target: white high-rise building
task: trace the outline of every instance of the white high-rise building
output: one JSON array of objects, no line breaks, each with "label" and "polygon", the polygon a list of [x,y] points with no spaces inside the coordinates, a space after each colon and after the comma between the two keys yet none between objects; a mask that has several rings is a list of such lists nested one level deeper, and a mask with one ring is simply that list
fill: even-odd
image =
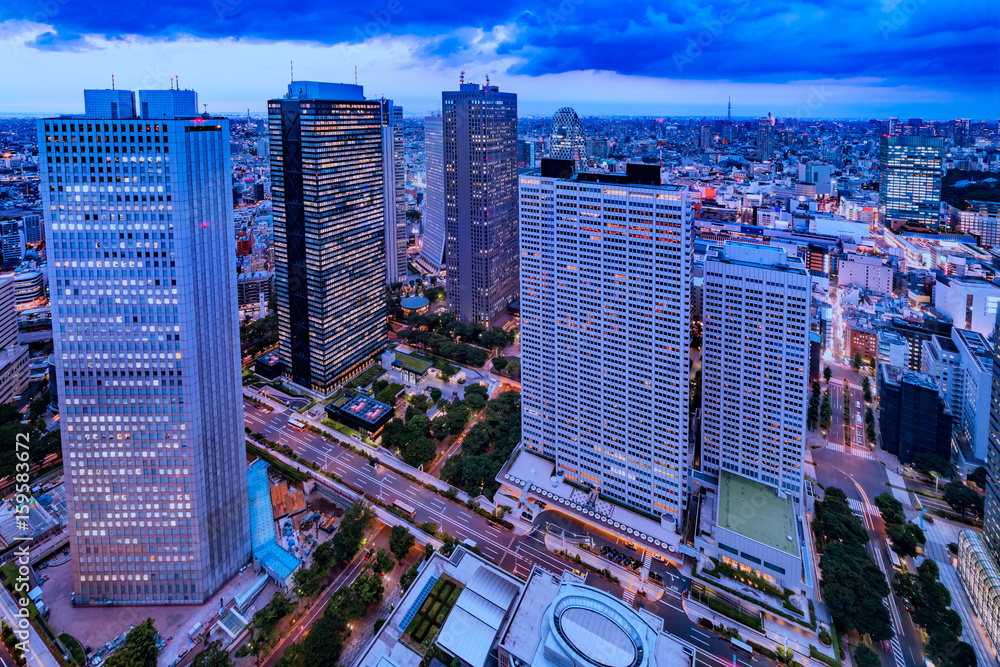
[{"label": "white high-rise building", "polygon": [[386,255],[386,273],[387,283],[405,282],[407,275],[407,242],[405,186],[405,169],[403,157],[402,107],[393,105],[392,100],[382,99],[382,128],[383,198],[384,206],[383,213]]},{"label": "white high-rise building", "polygon": [[708,249],[704,270],[702,463],[703,470],[716,474],[724,470],[761,482],[798,499],[802,497],[808,383],[811,281],[802,259],[787,256],[783,249],[728,241],[722,246]]},{"label": "white high-rise building", "polygon": [[140,108],[157,117],[138,117],[131,91],[86,91],[86,115],[38,120],[39,159],[52,304],[55,371],[66,478],[74,600],[76,605],[202,604],[249,561],[251,550],[240,366],[232,205],[229,120],[197,115],[197,99],[191,91],[139,91]]},{"label": "white high-rise building", "polygon": [[442,117],[438,115],[430,115],[424,118],[425,152],[425,202],[423,214],[423,224],[421,260],[437,274],[444,266],[444,256],[446,244],[445,211],[444,151]]},{"label": "white high-rise building", "polygon": [[693,215],[684,186],[660,185],[657,166],[630,165],[629,174],[572,174],[572,161],[544,160],[541,169],[520,175],[520,252],[523,445],[556,461],[557,469],[569,480],[595,488],[621,503],[651,513],[678,518],[685,502],[689,459],[689,395],[690,279],[692,264]]}]

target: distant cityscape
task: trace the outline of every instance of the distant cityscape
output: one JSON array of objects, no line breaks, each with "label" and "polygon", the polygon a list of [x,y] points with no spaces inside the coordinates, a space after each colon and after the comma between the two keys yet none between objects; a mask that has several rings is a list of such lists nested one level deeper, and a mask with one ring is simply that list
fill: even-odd
[{"label": "distant cityscape", "polygon": [[356,83],[293,80],[267,100],[267,114],[212,115],[174,78],[161,90],[85,89],[83,114],[0,118],[0,573],[1,663],[45,665],[348,665],[352,667],[619,667],[791,665],[941,667],[997,664],[1000,615],[1000,129],[994,120],[745,118],[730,104],[713,118],[582,116],[566,105],[546,116],[519,116],[517,92],[471,81],[463,71],[434,112],[413,111]]}]

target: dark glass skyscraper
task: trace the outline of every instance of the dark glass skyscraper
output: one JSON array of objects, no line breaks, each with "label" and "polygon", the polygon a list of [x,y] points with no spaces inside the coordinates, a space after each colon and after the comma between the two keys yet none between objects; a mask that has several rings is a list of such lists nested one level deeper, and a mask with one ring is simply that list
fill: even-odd
[{"label": "dark glass skyscraper", "polygon": [[518,252],[517,95],[512,93],[501,93],[496,86],[463,83],[458,91],[446,91],[442,93],[445,194],[447,293],[449,307],[462,322],[479,322],[487,326],[501,316],[518,292]]},{"label": "dark glass skyscraper", "polygon": [[883,136],[881,141],[880,168],[879,212],[883,223],[888,227],[897,228],[905,224],[912,227],[923,227],[934,231],[938,230],[940,215],[943,139],[938,138],[911,136]]},{"label": "dark glass skyscraper", "polygon": [[296,384],[326,394],[370,362],[387,347],[386,308],[383,293],[386,276],[383,170],[383,108],[393,109],[377,100],[364,100],[362,87],[355,85],[299,81],[291,83],[286,97],[268,102],[280,356],[286,373]]},{"label": "dark glass skyscraper", "polygon": [[[994,356],[991,401],[989,420],[989,438],[987,456],[987,473],[984,520],[984,533],[989,547],[996,559],[1000,559],[1000,344],[994,347]],[[1000,315],[994,329],[995,341],[1000,341]]]}]

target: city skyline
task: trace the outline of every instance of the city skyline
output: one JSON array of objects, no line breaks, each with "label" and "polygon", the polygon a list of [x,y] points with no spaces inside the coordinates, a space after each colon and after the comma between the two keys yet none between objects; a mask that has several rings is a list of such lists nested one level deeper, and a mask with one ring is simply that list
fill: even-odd
[{"label": "city skyline", "polygon": [[[698,8],[675,2],[609,8],[606,3],[569,0],[555,7],[540,7],[526,2],[489,8],[415,7],[397,0],[377,4],[341,3],[331,8],[308,2],[294,14],[282,14],[244,0],[218,0],[212,5],[158,7],[140,14],[127,5],[75,2],[40,11],[35,6],[13,7],[6,13],[0,46],[31,67],[12,67],[7,78],[22,94],[0,105],[0,112],[39,112],[71,110],[79,103],[65,91],[82,80],[85,87],[105,88],[114,72],[122,88],[167,88],[171,77],[178,74],[183,85],[213,93],[204,100],[216,112],[242,110],[264,111],[269,92],[289,82],[291,60],[298,78],[347,82],[355,80],[390,97],[415,114],[437,109],[436,91],[452,88],[464,66],[468,81],[482,81],[487,71],[494,83],[520,94],[523,114],[542,113],[568,104],[582,114],[722,115],[729,94],[739,116],[858,118],[894,115],[940,119],[996,117],[997,87],[984,86],[994,68],[988,54],[997,52],[1000,40],[988,20],[970,25],[937,0],[908,4],[891,0],[860,6],[851,4],[784,6],[738,0]],[[967,7],[970,16],[996,16],[996,7],[982,0]],[[253,71],[252,77],[222,74]]]}]

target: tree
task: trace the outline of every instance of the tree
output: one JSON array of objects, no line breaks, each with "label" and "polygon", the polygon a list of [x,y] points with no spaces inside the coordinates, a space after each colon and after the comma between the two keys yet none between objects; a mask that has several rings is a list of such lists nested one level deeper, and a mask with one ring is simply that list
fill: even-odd
[{"label": "tree", "polygon": [[820,561],[820,568],[822,572],[822,591],[834,622],[841,630],[852,630],[871,635],[872,639],[878,641],[889,639],[894,636],[888,610],[882,600],[890,593],[885,578],[870,555],[858,544],[848,544],[837,542],[827,546]]},{"label": "tree", "polygon": [[924,474],[930,474],[932,471],[945,478],[950,478],[951,474],[951,468],[948,460],[936,454],[928,452],[920,452],[914,456],[913,463],[913,467]]},{"label": "tree", "polygon": [[341,521],[339,529],[330,541],[332,544],[333,556],[338,563],[347,563],[359,552],[365,532],[374,520],[374,514],[370,508],[359,500],[349,509]]},{"label": "tree", "polygon": [[405,526],[397,525],[392,528],[390,536],[389,545],[390,551],[395,555],[397,560],[401,563],[415,543],[415,537]]},{"label": "tree", "polygon": [[508,364],[508,360],[504,357],[499,356],[497,357],[493,357],[492,362],[494,368],[498,371],[502,371],[506,368]]},{"label": "tree", "polygon": [[232,663],[228,652],[223,650],[221,641],[217,640],[208,644],[205,648],[194,657],[191,663],[193,667],[229,667]]},{"label": "tree", "polygon": [[856,351],[852,363],[852,367],[855,371],[859,371],[863,363],[862,358],[859,351]]},{"label": "tree", "polygon": [[875,651],[865,644],[859,644],[854,652],[854,663],[856,667],[881,667],[881,660]]},{"label": "tree", "polygon": [[470,393],[467,389],[464,402],[472,412],[477,412],[486,406],[487,401],[480,393]]},{"label": "tree", "polygon": [[351,590],[364,606],[362,613],[351,617],[360,617],[370,607],[381,602],[384,594],[381,577],[374,573],[360,573],[351,586]]},{"label": "tree", "polygon": [[981,498],[977,492],[960,482],[952,481],[947,484],[944,489],[943,499],[954,511],[958,513],[964,518],[967,513],[971,512],[978,516],[982,515],[982,505]]},{"label": "tree", "polygon": [[820,425],[823,430],[829,429],[832,422],[832,407],[829,395],[829,391],[827,391],[823,397],[820,409]]},{"label": "tree", "polygon": [[869,378],[865,376],[862,382],[863,396],[866,403],[872,402],[871,384]]},{"label": "tree", "polygon": [[972,473],[968,475],[968,481],[971,481],[977,485],[980,489],[985,489],[987,474],[987,470],[982,466],[978,466]]},{"label": "tree", "polygon": [[159,650],[156,645],[157,632],[154,627],[152,618],[148,618],[128,632],[120,649],[111,655],[104,664],[110,667],[156,667]]},{"label": "tree", "polygon": [[384,548],[380,547],[375,555],[369,563],[372,571],[378,574],[386,574],[392,571],[395,566],[395,562],[389,552]]},{"label": "tree", "polygon": [[836,487],[827,487],[823,501],[817,504],[816,513],[816,518],[819,523],[820,529],[827,542],[841,541],[848,544],[863,545],[869,541],[869,535],[862,522],[853,512],[847,502],[847,497],[843,490]]},{"label": "tree", "polygon": [[520,363],[515,359],[511,360],[506,369],[507,375],[509,375],[512,379],[516,380],[520,380]]},{"label": "tree", "polygon": [[491,327],[480,336],[480,344],[488,349],[492,349],[507,345],[507,336],[505,331],[499,327]]},{"label": "tree", "polygon": [[833,375],[833,371],[829,366],[825,366],[823,373],[825,381],[829,384],[830,381]]},{"label": "tree", "polygon": [[906,520],[902,503],[888,492],[883,492],[874,498],[874,503],[878,508],[884,521],[887,525],[898,524],[903,524]]},{"label": "tree", "polygon": [[926,540],[922,530],[917,525],[910,522],[906,522],[889,525],[885,528],[891,543],[892,549],[900,555],[912,557],[916,556],[918,546],[924,544]]},{"label": "tree", "polygon": [[435,387],[431,387],[429,391],[432,402],[437,403],[441,399],[442,395],[442,389]]}]

